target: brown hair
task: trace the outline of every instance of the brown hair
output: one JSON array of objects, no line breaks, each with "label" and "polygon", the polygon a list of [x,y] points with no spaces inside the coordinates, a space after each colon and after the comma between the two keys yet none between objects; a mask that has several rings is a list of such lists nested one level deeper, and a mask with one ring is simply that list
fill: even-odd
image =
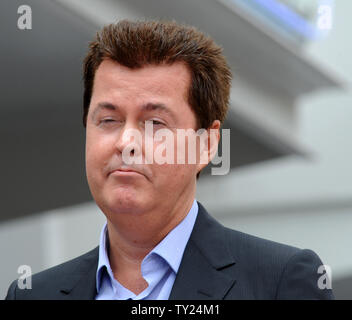
[{"label": "brown hair", "polygon": [[122,20],[116,23],[107,25],[96,35],[96,39],[89,44],[89,51],[84,60],[83,71],[84,88],[83,115],[83,123],[86,128],[87,116],[92,94],[95,72],[103,59],[110,59],[124,66],[131,68],[140,68],[147,64],[159,64],[164,63],[171,64],[177,61],[184,62],[189,68],[191,75],[191,83],[188,94],[188,102],[196,115],[199,128],[209,128],[215,119],[222,123],[225,118],[228,109],[229,95],[232,75],[221,48],[209,37],[192,26],[182,25],[172,21],[136,21]]}]

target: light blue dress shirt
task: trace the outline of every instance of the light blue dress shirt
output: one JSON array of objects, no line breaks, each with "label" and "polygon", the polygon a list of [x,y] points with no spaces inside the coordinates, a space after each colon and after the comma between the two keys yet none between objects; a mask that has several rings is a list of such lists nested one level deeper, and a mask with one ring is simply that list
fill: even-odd
[{"label": "light blue dress shirt", "polygon": [[141,269],[143,278],[147,281],[148,287],[143,291],[137,295],[132,292],[119,283],[114,277],[110,265],[106,248],[107,222],[103,226],[100,237],[99,254],[98,266],[96,276],[96,281],[97,293],[96,300],[124,300],[128,299],[137,300],[167,300],[171,292],[186,245],[193,229],[198,212],[198,205],[195,199],[192,206],[185,218],[172,230],[167,235],[142,261]]}]

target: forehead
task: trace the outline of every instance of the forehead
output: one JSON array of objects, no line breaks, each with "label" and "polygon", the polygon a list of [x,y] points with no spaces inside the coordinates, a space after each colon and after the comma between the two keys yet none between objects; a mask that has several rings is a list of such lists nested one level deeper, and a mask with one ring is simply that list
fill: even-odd
[{"label": "forehead", "polygon": [[98,67],[95,75],[93,93],[101,93],[106,94],[110,91],[112,93],[127,93],[130,97],[147,96],[164,96],[170,98],[187,100],[188,92],[191,80],[190,72],[185,64],[181,62],[176,62],[172,64],[147,65],[137,69],[131,69],[121,65],[116,62],[106,58]]}]

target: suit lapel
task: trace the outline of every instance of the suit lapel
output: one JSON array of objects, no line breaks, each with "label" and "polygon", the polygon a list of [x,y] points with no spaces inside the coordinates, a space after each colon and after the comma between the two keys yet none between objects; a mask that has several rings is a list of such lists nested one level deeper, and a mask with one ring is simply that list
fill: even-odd
[{"label": "suit lapel", "polygon": [[227,292],[235,284],[235,279],[215,269],[203,255],[199,251],[194,244],[191,244],[185,252],[180,268],[177,274],[173,288],[169,298],[171,300],[198,300],[211,299],[218,300],[223,299]]},{"label": "suit lapel", "polygon": [[219,300],[224,298],[229,290],[235,285],[236,281],[233,275],[235,271],[235,261],[230,252],[228,243],[224,227],[220,224],[208,214],[202,205],[198,202],[199,209],[197,218],[190,239],[187,244],[169,299],[174,300],[192,299],[196,300],[205,299],[210,299]]},{"label": "suit lapel", "polygon": [[65,276],[62,281],[62,284],[60,288],[60,299],[79,300],[94,300],[96,295],[96,274],[98,263],[99,247],[96,247],[95,249],[88,253],[84,257],[74,272]]}]

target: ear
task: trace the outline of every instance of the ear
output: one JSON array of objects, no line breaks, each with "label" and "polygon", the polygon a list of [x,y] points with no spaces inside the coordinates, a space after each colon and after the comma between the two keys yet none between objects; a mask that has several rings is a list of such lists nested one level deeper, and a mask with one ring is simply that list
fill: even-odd
[{"label": "ear", "polygon": [[213,158],[217,152],[220,139],[220,128],[221,124],[219,120],[214,120],[211,126],[200,135],[200,161],[197,165],[197,172],[199,172],[206,167]]}]

